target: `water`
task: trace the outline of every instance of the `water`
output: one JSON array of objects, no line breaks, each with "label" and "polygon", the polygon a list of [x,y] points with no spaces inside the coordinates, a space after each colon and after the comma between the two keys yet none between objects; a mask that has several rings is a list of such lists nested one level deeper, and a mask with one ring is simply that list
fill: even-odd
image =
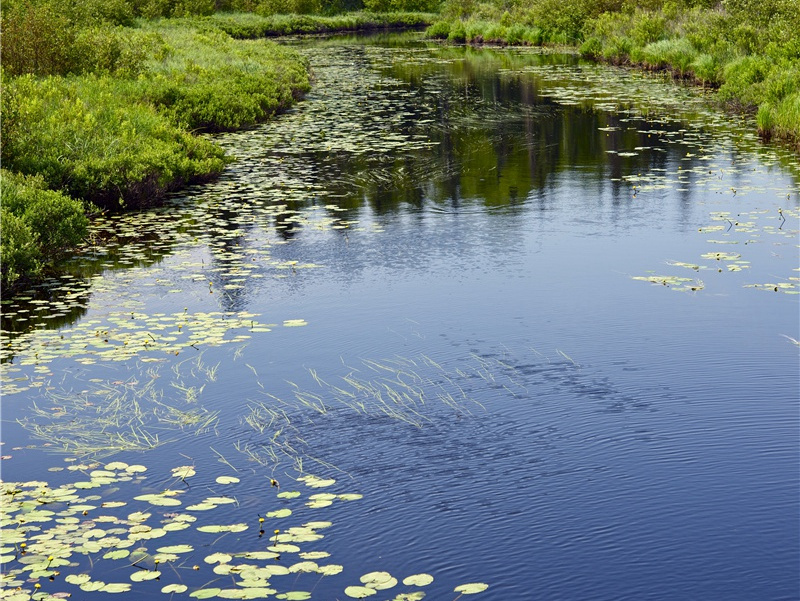
[{"label": "water", "polygon": [[[94,580],[131,583],[137,598],[163,597],[161,587],[183,583],[189,588],[237,588],[246,578],[213,572],[206,555],[230,553],[229,564],[295,566],[305,558],[283,551],[280,561],[235,556],[265,549],[269,537],[312,520],[331,520],[321,540],[295,543],[304,551],[330,552],[315,563],[342,565],[342,573],[325,576],[299,568],[268,581],[277,592],[309,591],[314,599],[338,599],[367,572],[385,570],[399,579],[421,572],[435,576],[427,588],[397,585],[374,599],[422,589],[432,599],[455,599],[457,584],[487,582],[483,599],[799,598],[798,431],[798,191],[796,156],[760,145],[744,125],[712,111],[696,93],[664,81],[544,51],[442,48],[402,35],[293,42],[310,57],[317,83],[306,101],[270,125],[216,138],[239,158],[218,182],[190,190],[162,209],[97,223],[95,241],[69,278],[4,306],[3,480],[47,480],[53,485],[95,479],[85,522],[100,512],[125,520],[108,536],[130,537],[131,511],[152,512],[144,522],[154,528],[181,512],[198,518],[190,527],[135,541],[153,554],[166,545],[190,544],[154,581],[130,582],[130,559],[100,559],[116,542],[67,568],[42,590],[87,595],[63,575],[86,572]],[[90,477],[93,459],[146,465],[146,479],[109,482]],[[130,497],[175,490],[181,506],[160,506]],[[319,493],[364,495],[323,507],[307,506]],[[219,534],[197,532],[198,525],[245,523],[246,531]],[[337,482],[320,490],[295,481],[301,470]],[[208,496],[236,498],[211,510],[185,509]],[[258,517],[281,507],[294,510],[288,518],[267,518],[260,538]],[[169,470],[194,465],[189,488]],[[76,544],[71,535],[55,532],[71,553]],[[3,555],[15,555],[5,525]],[[299,499],[276,498],[277,491],[301,491]],[[77,454],[84,470],[63,470]],[[96,509],[108,501],[128,501],[127,506]],[[234,485],[215,482],[220,475],[240,478]]]}]

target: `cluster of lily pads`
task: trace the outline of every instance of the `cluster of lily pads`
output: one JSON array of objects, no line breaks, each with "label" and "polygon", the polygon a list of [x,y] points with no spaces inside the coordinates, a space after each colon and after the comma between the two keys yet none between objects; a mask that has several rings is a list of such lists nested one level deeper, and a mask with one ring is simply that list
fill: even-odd
[{"label": "cluster of lily pads", "polygon": [[[78,591],[114,593],[153,591],[153,582],[163,594],[184,594],[193,599],[259,599],[271,597],[293,601],[311,600],[321,579],[343,573],[344,566],[329,561],[330,553],[322,549],[310,550],[302,546],[321,541],[332,522],[325,520],[307,520],[298,525],[289,525],[291,516],[330,505],[334,500],[349,502],[362,498],[359,494],[313,493],[301,507],[290,507],[290,500],[304,496],[300,490],[281,491],[268,503],[264,515],[249,523],[219,523],[206,517],[229,514],[224,508],[239,504],[235,492],[226,492],[241,481],[236,475],[217,476],[214,488],[225,490],[189,504],[183,499],[198,492],[186,485],[186,480],[196,475],[195,466],[181,466],[171,469],[172,486],[159,492],[124,496],[120,487],[146,487],[146,466],[115,461],[104,464],[80,463],[68,458],[67,471],[84,477],[54,487],[44,481],[0,483],[2,591],[0,597],[6,601],[52,601],[75,595]],[[399,581],[386,572],[371,572],[361,576],[359,585],[344,585],[342,592],[350,598],[363,598],[399,586]],[[394,594],[394,601],[418,601],[426,595],[422,588],[434,582],[430,574],[411,574],[401,580],[405,591]],[[337,480],[306,474],[296,478],[297,485],[313,489],[330,488]],[[487,589],[486,583],[469,583],[455,587],[454,592],[467,595]],[[316,579],[302,578],[309,590],[296,590],[303,575],[316,575]],[[214,535],[206,543],[203,535]],[[204,542],[189,545],[186,540]]]},{"label": "cluster of lily pads", "polygon": [[[795,250],[800,216],[800,211],[793,209],[781,209],[773,215],[768,210],[742,211],[735,215],[728,211],[718,211],[711,214],[711,220],[716,223],[699,228],[699,232],[707,235],[712,234],[717,237],[707,239],[707,243],[717,245],[731,245],[732,251],[721,250],[705,252],[701,256],[704,262],[693,263],[678,261],[670,261],[668,265],[698,272],[720,273],[727,272],[740,272],[751,268],[751,261],[743,258],[739,250],[745,253],[745,247],[752,248],[753,244],[770,243],[776,246],[788,245]],[[633,276],[633,279],[645,281],[670,287],[674,290],[683,291],[694,291],[701,290],[706,286],[701,279],[670,275]],[[800,276],[787,274],[783,279],[774,282],[756,283],[743,283],[744,287],[788,294],[800,294]],[[758,227],[758,219],[766,219],[772,223]],[[796,267],[794,272],[800,272]]]}]

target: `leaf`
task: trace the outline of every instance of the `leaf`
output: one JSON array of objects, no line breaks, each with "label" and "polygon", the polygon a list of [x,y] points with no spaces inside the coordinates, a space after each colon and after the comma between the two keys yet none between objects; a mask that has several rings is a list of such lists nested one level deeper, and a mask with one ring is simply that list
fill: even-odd
[{"label": "leaf", "polygon": [[210,564],[217,563],[227,563],[232,560],[232,556],[225,553],[218,552],[207,556],[204,559],[205,562]]},{"label": "leaf", "polygon": [[189,594],[189,596],[193,598],[202,599],[209,599],[217,596],[221,590],[220,588],[209,588],[205,589],[200,589]]},{"label": "leaf", "polygon": [[269,512],[265,515],[270,518],[281,518],[286,517],[292,514],[291,510],[287,508],[277,510]]},{"label": "leaf", "polygon": [[339,574],[343,571],[343,566],[336,564],[328,564],[330,565],[320,566],[318,570],[319,573],[325,576],[331,576]]},{"label": "leaf", "polygon": [[232,476],[220,476],[216,478],[216,482],[223,485],[232,484],[240,482],[240,479]]},{"label": "leaf", "polygon": [[173,477],[175,477],[183,479],[194,476],[196,473],[194,466],[180,466],[171,470]]},{"label": "leaf", "polygon": [[277,498],[282,498],[289,499],[298,497],[302,494],[298,491],[285,491],[277,494]]},{"label": "leaf", "polygon": [[375,571],[362,575],[360,579],[361,583],[382,582],[387,581],[392,578],[391,574],[387,572],[381,571]]},{"label": "leaf", "polygon": [[422,573],[409,576],[403,579],[403,584],[407,586],[427,586],[433,581],[433,577],[428,574]]},{"label": "leaf", "polygon": [[198,531],[206,533],[235,532],[240,532],[244,531],[248,529],[248,525],[241,523],[225,525],[211,525],[201,526],[197,528]]},{"label": "leaf", "polygon": [[488,584],[482,583],[470,583],[466,584],[460,585],[454,588],[454,592],[462,594],[474,594],[482,592],[488,589]]},{"label": "leaf", "polygon": [[190,545],[185,544],[181,545],[175,545],[160,547],[156,551],[160,553],[175,554],[185,553],[193,551],[195,549]]},{"label": "leaf", "polygon": [[280,594],[275,597],[281,599],[288,601],[304,601],[311,598],[311,593],[304,591],[292,591]]},{"label": "leaf", "polygon": [[161,572],[157,570],[141,570],[131,574],[130,579],[135,582],[139,582],[153,580],[157,579],[161,576]]},{"label": "leaf", "polygon": [[131,585],[128,583],[108,583],[103,586],[99,591],[109,593],[120,593],[127,592],[131,590]]},{"label": "leaf", "polygon": [[131,553],[126,549],[117,549],[119,550],[110,551],[104,554],[102,558],[113,560],[126,558]]},{"label": "leaf", "polygon": [[349,586],[344,591],[347,596],[358,599],[364,598],[373,595],[378,592],[374,589],[363,586]]},{"label": "leaf", "polygon": [[181,584],[170,584],[162,587],[161,592],[164,593],[180,593],[184,592],[189,588],[185,585]]},{"label": "leaf", "polygon": [[71,584],[78,585],[91,581],[91,577],[87,574],[70,574],[65,577],[65,581]]},{"label": "leaf", "polygon": [[162,506],[176,506],[181,505],[182,502],[170,495],[165,495],[165,492],[160,494],[147,494],[134,497],[135,500],[145,501],[153,505]]}]

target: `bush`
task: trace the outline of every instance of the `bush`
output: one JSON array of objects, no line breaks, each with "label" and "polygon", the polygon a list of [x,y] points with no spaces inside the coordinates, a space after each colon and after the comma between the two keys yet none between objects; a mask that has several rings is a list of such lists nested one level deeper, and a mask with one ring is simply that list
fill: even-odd
[{"label": "bush", "polygon": [[140,72],[145,58],[145,51],[135,38],[127,34],[120,28],[99,20],[91,25],[78,25],[48,3],[17,4],[3,10],[2,17],[2,44],[3,70],[10,75],[19,75],[29,73],[40,75],[60,75],[86,73],[102,73],[126,75],[135,75]]},{"label": "bush", "polygon": [[3,183],[0,188],[2,215],[0,238],[2,242],[2,282],[10,285],[19,278],[38,275],[47,263],[51,263],[66,251],[79,244],[86,235],[88,223],[82,203],[57,192],[48,189],[42,176],[25,176],[2,170],[0,174]]},{"label": "bush", "polygon": [[449,21],[443,20],[434,23],[426,29],[426,36],[435,39],[447,39],[449,36],[451,25]]}]

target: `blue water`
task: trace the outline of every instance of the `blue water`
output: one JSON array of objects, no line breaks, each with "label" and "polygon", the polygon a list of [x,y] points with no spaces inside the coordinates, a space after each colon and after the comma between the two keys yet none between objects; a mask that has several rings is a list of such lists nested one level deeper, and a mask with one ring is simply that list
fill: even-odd
[{"label": "blue water", "polygon": [[[82,321],[132,309],[146,313],[225,310],[257,312],[264,323],[303,318],[308,325],[255,335],[244,345],[206,348],[201,361],[220,366],[197,399],[200,406],[221,412],[216,429],[199,434],[163,427],[165,444],[151,451],[102,457],[147,464],[155,491],[169,485],[169,468],[189,463],[198,467],[186,500],[219,493],[214,477],[232,472],[216,453],[238,468],[237,503],[222,520],[251,522],[273,504],[272,476],[290,490],[299,465],[285,453],[278,462],[253,463],[241,449],[266,450],[274,430],[258,432],[243,420],[257,402],[288,410],[293,444],[306,472],[337,479],[337,492],[363,493],[364,499],[295,515],[335,522],[318,546],[345,568],[339,576],[310,579],[314,599],[345,599],[343,590],[366,572],[382,569],[400,577],[424,571],[434,575],[428,599],[455,599],[458,583],[486,582],[481,599],[688,599],[771,600],[800,598],[800,461],[798,337],[798,180],[792,157],[778,148],[765,148],[724,117],[704,107],[687,116],[664,109],[656,118],[568,102],[562,88],[605,79],[692,96],[672,84],[580,62],[574,56],[507,50],[454,50],[389,39],[301,43],[322,83],[296,109],[263,128],[218,138],[241,157],[214,185],[193,189],[189,198],[205,215],[233,223],[244,207],[255,217],[227,251],[268,249],[273,258],[321,267],[281,271],[258,267],[239,289],[222,290],[230,278],[214,234],[204,224],[149,268],[106,272]],[[35,388],[3,399],[4,449],[32,444],[3,463],[3,480],[70,479],[46,469],[62,461],[15,424],[44,393]],[[59,389],[81,391],[93,380],[146,379],[147,364],[132,361],[81,366],[66,357],[49,364]],[[364,386],[414,384],[423,395],[421,428],[384,413],[372,398],[343,379],[351,377]],[[379,153],[372,138],[348,150],[346,135],[373,121],[379,130],[397,112],[405,114],[405,143]],[[261,544],[251,531],[212,541],[188,530],[183,540],[201,547],[188,563],[201,563],[204,554]],[[329,82],[346,73],[366,78],[363,105],[351,110],[334,106],[344,93]],[[306,222],[287,235],[269,209],[284,191]],[[286,142],[294,123],[318,124],[336,151],[301,138]],[[654,274],[698,278],[695,291],[631,279]],[[342,207],[350,228],[313,227],[327,204]],[[749,263],[738,272],[704,253],[734,251]],[[194,352],[160,363],[166,400],[179,394],[168,385],[171,368]],[[296,389],[320,396],[328,408],[320,413],[296,401]],[[136,584],[135,598],[158,597],[164,582]],[[557,72],[559,85],[547,79],[547,69],[584,70],[586,81]],[[188,262],[202,263],[202,280],[181,280]],[[356,412],[334,386],[367,404],[368,410]],[[197,588],[210,578],[185,571],[183,581]],[[345,113],[339,133],[326,111]],[[638,153],[628,158],[606,152],[610,146]],[[672,260],[699,265],[700,271],[669,264]],[[730,226],[719,211],[750,226]],[[634,151],[649,137],[654,149]],[[765,284],[788,283],[777,292]],[[373,598],[394,598],[392,589]]]}]

